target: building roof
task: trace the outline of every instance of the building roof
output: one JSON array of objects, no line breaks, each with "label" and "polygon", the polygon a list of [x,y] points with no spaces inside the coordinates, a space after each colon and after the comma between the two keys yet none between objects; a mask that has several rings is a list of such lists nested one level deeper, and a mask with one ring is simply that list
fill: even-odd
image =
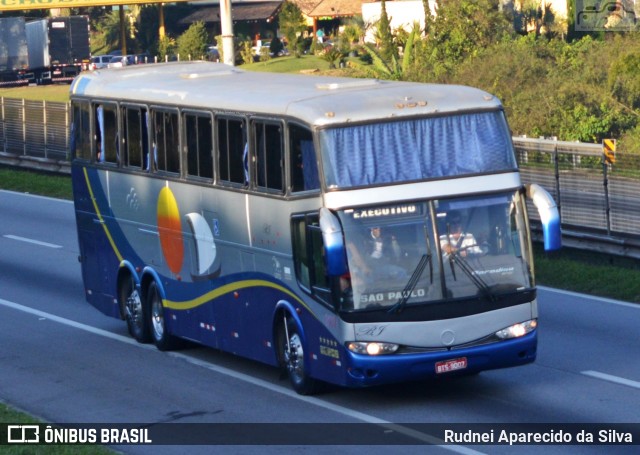
[{"label": "building roof", "polygon": [[[283,2],[283,1],[260,2],[238,3],[232,3],[232,18],[234,22],[255,22],[275,19]],[[220,8],[219,4],[215,4],[199,8],[179,21],[180,24],[187,25],[200,21],[206,23],[211,23],[220,22]]]},{"label": "building roof", "polygon": [[290,0],[299,7],[303,14],[309,17],[319,18],[322,17],[337,17],[358,15],[362,14],[362,3],[368,3],[376,0]]}]

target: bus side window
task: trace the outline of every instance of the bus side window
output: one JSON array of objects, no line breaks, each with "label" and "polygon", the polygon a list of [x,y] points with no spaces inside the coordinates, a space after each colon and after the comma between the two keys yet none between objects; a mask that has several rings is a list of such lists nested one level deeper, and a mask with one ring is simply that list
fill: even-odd
[{"label": "bus side window", "polygon": [[185,114],[184,121],[187,162],[187,174],[191,176],[195,176],[209,179],[213,179],[213,161],[212,150],[213,146],[212,135],[212,123],[209,115],[199,114]]},{"label": "bus side window", "polygon": [[157,170],[175,173],[180,173],[178,114],[173,112],[154,111],[154,150]]},{"label": "bus side window", "polygon": [[311,293],[315,297],[326,304],[330,305],[331,297],[330,285],[326,270],[322,234],[319,225],[318,212],[294,217],[292,221],[293,247],[295,270],[299,283]]},{"label": "bus side window", "polygon": [[246,185],[248,184],[248,171],[247,164],[245,160],[247,142],[244,123],[243,119],[225,118],[217,118],[218,148],[218,167],[220,174],[220,180],[235,183]]},{"label": "bus side window", "polygon": [[306,234],[304,217],[295,218],[292,222],[292,236],[296,275],[301,285],[310,290],[311,287],[309,271],[309,259],[307,249]]},{"label": "bus side window", "polygon": [[319,189],[320,185],[316,158],[311,130],[295,124],[289,124],[289,142],[290,180],[291,192],[298,192]]},{"label": "bus side window", "polygon": [[71,140],[71,155],[83,160],[91,161],[91,147],[90,134],[91,130],[90,125],[90,107],[88,103],[74,102],[73,109],[73,118]]},{"label": "bus side window", "polygon": [[284,151],[282,135],[282,128],[280,123],[258,121],[254,121],[253,125],[254,139],[255,137],[254,149],[256,160],[256,183],[258,187],[276,190],[284,192],[283,169],[283,159]]},{"label": "bus side window", "polygon": [[96,104],[94,109],[95,115],[95,156],[97,162],[106,163],[117,164],[118,160],[118,132],[117,109],[116,105],[102,104]]},{"label": "bus side window", "polygon": [[148,143],[146,121],[146,110],[138,107],[128,107],[122,109],[124,133],[123,133],[125,140],[123,144],[123,161],[124,165],[139,170],[146,170],[146,164],[148,153]]}]

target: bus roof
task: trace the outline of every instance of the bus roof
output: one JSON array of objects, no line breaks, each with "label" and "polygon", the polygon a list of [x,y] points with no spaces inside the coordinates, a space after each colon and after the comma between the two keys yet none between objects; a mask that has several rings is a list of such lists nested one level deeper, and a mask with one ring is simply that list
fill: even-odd
[{"label": "bus roof", "polygon": [[174,62],[168,63],[135,65],[80,74],[71,85],[71,97],[86,96],[94,98],[205,109],[213,109],[232,112],[248,112],[269,115],[292,116],[310,124],[319,126],[409,116],[449,113],[463,111],[492,110],[501,108],[500,100],[488,93],[474,88],[462,86],[359,79],[340,77],[285,74],[246,71],[220,63],[200,62]]}]

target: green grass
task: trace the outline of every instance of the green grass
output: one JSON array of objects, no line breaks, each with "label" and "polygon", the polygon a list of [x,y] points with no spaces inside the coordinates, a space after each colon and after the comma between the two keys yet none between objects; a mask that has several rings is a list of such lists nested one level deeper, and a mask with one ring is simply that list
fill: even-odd
[{"label": "green grass", "polygon": [[636,259],[569,248],[562,248],[559,252],[545,253],[540,245],[534,245],[536,276],[538,284],[587,294],[636,303],[640,303],[640,261]]},{"label": "green grass", "polygon": [[28,86],[9,88],[0,88],[0,96],[3,97],[33,100],[39,101],[40,100],[55,102],[64,102],[69,101],[69,95],[70,85],[66,84],[53,84],[55,85],[35,86]]},{"label": "green grass", "polygon": [[25,170],[18,170],[7,167],[0,167],[0,188],[5,190],[42,195],[71,200],[72,196],[71,181],[70,176],[51,173],[47,173]]},{"label": "green grass", "polygon": [[310,55],[304,55],[298,58],[292,56],[273,58],[264,62],[258,62],[250,64],[242,65],[239,68],[250,71],[256,71],[280,73],[290,73],[311,72],[315,71],[322,72],[329,70],[329,63],[319,57]]}]

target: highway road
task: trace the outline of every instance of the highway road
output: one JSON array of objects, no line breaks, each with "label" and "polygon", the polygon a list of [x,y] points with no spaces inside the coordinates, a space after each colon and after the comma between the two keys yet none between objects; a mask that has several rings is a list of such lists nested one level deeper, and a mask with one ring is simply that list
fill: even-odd
[{"label": "highway road", "polygon": [[[376,423],[415,440],[415,449],[430,453],[514,453],[510,446],[465,444],[425,446],[423,442],[438,443],[442,441],[425,426],[412,432],[407,424],[419,423],[448,425],[485,423],[498,428],[515,423],[589,424],[640,423],[640,306],[545,288],[539,289],[540,316],[538,361],[520,368],[484,372],[477,376],[447,381],[422,382],[356,390],[336,388],[316,397],[297,396],[276,369],[197,346],[165,354],[148,345],[139,345],[128,336],[124,322],[105,317],[84,300],[72,203],[0,190],[0,400],[52,423],[132,423],[150,425],[161,423],[318,423],[310,429],[319,437],[335,423]],[[357,445],[338,447],[321,445],[217,446],[214,453],[363,453],[388,453],[398,447],[368,446],[356,436]],[[519,453],[603,453],[637,453],[639,441],[634,445],[601,446],[583,445],[518,446]],[[120,452],[136,454],[212,453],[211,446],[117,446]]]}]

